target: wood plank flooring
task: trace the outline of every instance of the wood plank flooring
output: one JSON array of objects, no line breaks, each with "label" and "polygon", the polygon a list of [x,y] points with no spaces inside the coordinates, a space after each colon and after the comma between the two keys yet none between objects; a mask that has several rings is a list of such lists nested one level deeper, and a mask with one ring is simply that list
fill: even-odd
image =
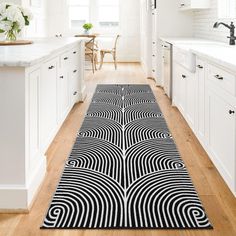
[{"label": "wood plank flooring", "polygon": [[[179,112],[176,108],[172,108],[169,101],[161,88],[155,87],[153,80],[147,80],[139,64],[118,64],[118,69],[116,72],[112,64],[105,64],[102,71],[97,72],[94,77],[90,72],[86,79],[88,96],[85,102],[76,105],[73,109],[47,152],[47,163],[48,161],[47,175],[29,214],[0,214],[0,236],[85,236],[153,236],[155,235],[162,236],[236,236],[236,199],[231,193],[216,169],[203,149]],[[84,115],[88,107],[97,84],[110,84],[112,83],[135,84],[146,83],[150,84],[156,96],[175,140],[178,148],[185,162],[208,215],[214,227],[214,230],[135,230],[97,230],[39,230],[41,224],[55,190],[64,166],[65,161],[71,150],[77,132],[83,121]]]}]

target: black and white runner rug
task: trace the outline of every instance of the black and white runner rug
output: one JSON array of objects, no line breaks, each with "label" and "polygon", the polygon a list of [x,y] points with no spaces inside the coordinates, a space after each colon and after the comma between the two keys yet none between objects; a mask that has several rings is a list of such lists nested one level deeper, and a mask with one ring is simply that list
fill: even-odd
[{"label": "black and white runner rug", "polygon": [[62,229],[145,229],[211,229],[212,227],[207,217],[184,164],[181,159],[168,128],[150,87],[146,85],[98,85],[85,119],[65,168],[57,189],[41,229],[57,228]]}]

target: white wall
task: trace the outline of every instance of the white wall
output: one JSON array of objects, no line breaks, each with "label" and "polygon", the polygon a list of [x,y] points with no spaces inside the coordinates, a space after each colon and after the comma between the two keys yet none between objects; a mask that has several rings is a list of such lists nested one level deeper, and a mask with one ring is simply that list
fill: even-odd
[{"label": "white wall", "polygon": [[[226,23],[230,23],[231,20],[227,19],[227,20],[218,19],[218,0],[211,0],[211,8],[206,10],[196,11],[194,14],[194,36],[197,37],[203,38],[220,41],[224,42],[228,42],[227,36],[229,36],[229,29],[226,28],[221,26],[217,29],[213,29],[213,26],[216,21],[222,21]],[[235,18],[234,21],[235,23]]]},{"label": "white wall", "polygon": [[[120,0],[120,28],[117,34],[121,34],[121,38],[118,44],[118,61],[132,61],[130,62],[140,61],[140,6],[138,0]],[[84,31],[81,28],[81,32],[76,32],[69,29],[69,23],[67,1],[65,0],[49,0],[47,6],[48,22],[49,36],[53,37],[57,34],[61,34],[65,36],[72,36],[76,33],[80,33]],[[107,39],[103,40],[102,37],[99,41],[99,47],[104,48],[111,49],[113,46],[113,40]],[[112,58],[107,57],[108,61]]]}]

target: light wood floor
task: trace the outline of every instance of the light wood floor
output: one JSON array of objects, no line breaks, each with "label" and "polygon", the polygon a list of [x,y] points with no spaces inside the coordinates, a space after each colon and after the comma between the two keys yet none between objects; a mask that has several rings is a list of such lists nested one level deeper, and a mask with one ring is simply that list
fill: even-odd
[{"label": "light wood floor", "polygon": [[[164,94],[162,89],[155,87],[154,81],[146,80],[143,72],[139,64],[120,64],[115,72],[112,64],[105,64],[102,71],[97,72],[94,77],[90,73],[86,81],[87,85],[88,97],[84,103],[76,105],[68,117],[60,131],[47,152],[48,162],[47,175],[41,189],[31,210],[30,214],[4,214],[0,215],[0,236],[35,236],[39,235],[62,236],[153,236],[155,235],[159,236],[205,236],[209,235],[214,236],[236,236],[236,200],[231,193],[201,146],[180,114],[176,108],[172,108],[168,99]],[[214,230],[188,230],[190,231],[172,230],[168,231],[164,230],[131,230],[127,231],[105,230],[92,231],[86,230],[45,230],[43,231],[39,229],[60,177],[65,162],[74,142],[77,131],[80,127],[96,86],[99,83],[109,84],[110,83],[147,83],[151,85],[160,105],[181,154],[185,162],[208,215],[214,227]]]}]

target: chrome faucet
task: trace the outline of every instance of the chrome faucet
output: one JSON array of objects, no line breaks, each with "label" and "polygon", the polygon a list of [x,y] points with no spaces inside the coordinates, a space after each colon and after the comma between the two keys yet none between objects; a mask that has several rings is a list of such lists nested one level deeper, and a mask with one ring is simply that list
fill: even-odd
[{"label": "chrome faucet", "polygon": [[229,30],[230,28],[230,36],[226,38],[229,38],[230,40],[229,44],[231,45],[235,45],[236,38],[235,35],[235,26],[233,22],[232,21],[230,25],[229,25],[225,23],[221,22],[216,22],[213,27],[213,28],[217,28],[221,25],[222,25],[228,28]]}]

